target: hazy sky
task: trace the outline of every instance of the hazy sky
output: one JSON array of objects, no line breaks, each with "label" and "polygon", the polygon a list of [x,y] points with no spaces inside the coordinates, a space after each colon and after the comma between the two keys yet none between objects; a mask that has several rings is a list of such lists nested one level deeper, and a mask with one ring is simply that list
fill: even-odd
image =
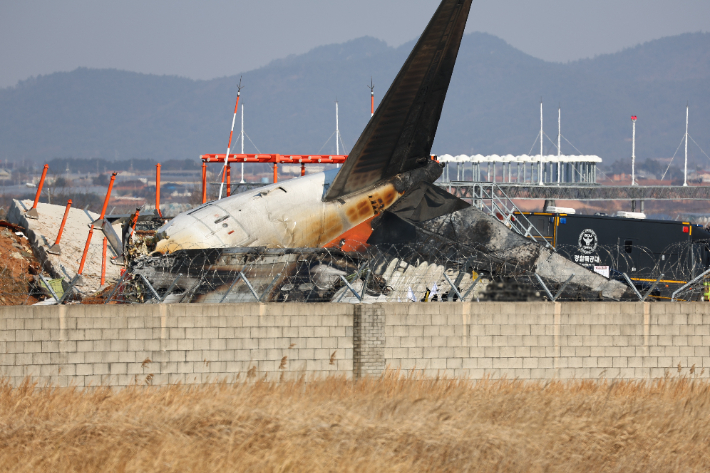
[{"label": "hazy sky", "polygon": [[[439,0],[204,0],[200,1],[174,0],[0,0],[0,87],[10,86],[33,75],[72,70],[77,67],[114,68],[147,73],[179,75],[197,79],[206,79],[234,74],[262,66],[274,59],[305,52],[316,46],[340,42],[367,35],[382,39],[392,46],[398,46],[420,34],[438,4]],[[710,0],[474,0],[466,32],[483,31],[499,36],[515,47],[538,58],[554,61],[566,61],[612,52],[653,39],[685,32],[707,31],[710,27]]]}]

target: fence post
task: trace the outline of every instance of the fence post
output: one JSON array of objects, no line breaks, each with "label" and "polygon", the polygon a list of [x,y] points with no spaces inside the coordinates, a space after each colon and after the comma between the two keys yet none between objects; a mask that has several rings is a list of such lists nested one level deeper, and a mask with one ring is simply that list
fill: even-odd
[{"label": "fence post", "polygon": [[629,286],[634,292],[640,301],[644,300],[643,299],[643,298],[629,277],[626,273],[623,273],[623,275],[629,285]]},{"label": "fence post", "polygon": [[[344,276],[341,275],[340,277],[348,289],[348,290],[352,292],[359,302],[361,302],[362,298],[347,280]],[[337,302],[340,302],[347,291],[343,291],[343,295],[342,293]]]},{"label": "fence post", "polygon": [[565,281],[552,300],[552,302],[555,302],[562,294],[574,277],[576,275],[572,274],[571,274],[569,278]]},{"label": "fence post", "polygon": [[547,294],[550,301],[554,301],[554,297],[540,276],[536,273],[534,275],[539,283],[546,293]]}]

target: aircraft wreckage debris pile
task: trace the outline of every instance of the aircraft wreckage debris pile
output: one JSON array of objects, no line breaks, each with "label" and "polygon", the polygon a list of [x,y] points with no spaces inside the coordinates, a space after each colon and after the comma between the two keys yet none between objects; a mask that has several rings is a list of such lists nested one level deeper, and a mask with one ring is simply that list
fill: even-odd
[{"label": "aircraft wreckage debris pile", "polygon": [[[396,302],[518,301],[551,300],[550,293],[559,301],[568,300],[596,301],[605,299],[603,293],[572,281],[565,286],[565,279],[544,274],[545,262],[557,257],[580,268],[569,260],[576,248],[559,247],[555,254],[533,241],[514,234],[493,218],[488,221],[469,207],[461,211],[476,215],[463,222],[450,216],[445,221],[458,233],[471,226],[489,239],[454,241],[436,218],[418,222],[410,229],[411,221],[392,223],[398,211],[384,213],[372,226],[376,229],[368,242],[348,245],[361,247],[360,252],[349,252],[336,248],[200,248],[181,250],[165,255],[151,253],[156,243],[155,228],[160,223],[149,219],[141,222],[126,249],[125,273],[120,266],[108,265],[112,270],[110,284],[98,293],[82,290],[72,299],[87,303],[157,303],[298,302],[331,302],[354,303]],[[55,276],[45,268],[54,264],[55,270],[63,264],[52,261],[44,248],[54,240],[42,237],[37,220],[27,222],[32,230],[7,222],[0,222],[0,251],[4,262],[0,271],[0,305],[32,304],[52,298],[40,275],[48,282]],[[675,274],[688,279],[698,270],[675,260],[657,259],[649,252],[650,267],[640,269],[653,274]],[[68,287],[88,228],[89,217],[83,216],[76,231],[83,233],[74,240],[74,264],[67,262],[72,271],[69,277],[60,277],[59,291]],[[703,290],[702,280],[684,295],[684,300],[699,299]],[[509,247],[499,247],[491,237],[499,226],[505,229],[501,234]],[[626,291],[612,297],[623,300],[637,300],[631,289],[613,280]],[[86,274],[98,269],[100,247],[97,243],[93,262]],[[682,253],[690,250],[679,243],[673,252]],[[612,253],[617,249],[600,246],[596,251]],[[47,204],[38,207],[45,216],[50,214]],[[482,221],[493,226],[482,233]],[[439,228],[437,235],[431,235],[426,229]],[[378,237],[391,243],[378,242]]]},{"label": "aircraft wreckage debris pile", "polygon": [[[648,262],[659,278],[648,289],[615,270],[602,275],[585,259],[573,260],[532,225],[507,196],[481,194],[467,202],[433,184],[441,177],[444,165],[431,157],[432,147],[471,6],[471,0],[443,0],[340,168],[268,185],[199,206],[168,221],[135,213],[112,225],[104,216],[116,173],[112,176],[100,218],[72,208],[67,228],[66,248],[56,257],[49,246],[59,226],[62,212],[58,207],[44,204],[26,214],[40,214],[31,221],[25,215],[30,203],[16,201],[7,218],[26,229],[35,255],[52,277],[71,281],[71,289],[79,278],[68,271],[82,254],[78,274],[88,265],[83,277],[84,291],[77,290],[77,298],[107,303],[340,302],[442,302],[496,300],[639,300],[669,292],[659,285],[666,269],[690,282],[673,293],[684,291],[686,300],[698,297],[699,279],[694,268],[664,268],[662,263]],[[89,243],[95,225],[105,234],[120,265],[107,265],[100,252],[103,234]],[[84,297],[99,290],[98,267],[107,266],[106,280],[116,283],[93,299]],[[47,168],[45,164],[34,205],[38,202]],[[205,196],[206,167],[203,163],[203,203]],[[362,239],[351,236],[367,226]],[[484,199],[490,199],[490,209],[484,212]],[[228,161],[232,133],[224,162]],[[155,185],[159,190],[159,165]]]},{"label": "aircraft wreckage debris pile", "polygon": [[[112,298],[113,303],[156,303],[310,302],[374,303],[379,302],[531,301],[536,300],[579,301],[600,301],[606,299],[601,291],[591,290],[587,284],[576,284],[574,278],[566,284],[541,275],[523,261],[517,261],[462,245],[438,247],[408,243],[370,245],[362,252],[344,252],[336,248],[292,249],[238,248],[182,250],[168,255],[139,256],[129,262],[129,275],[122,280],[120,289]],[[634,301],[638,300],[632,289],[622,283],[621,277],[607,281],[622,288],[615,299]],[[698,300],[704,288],[702,282],[688,289],[682,300]],[[651,270],[656,272],[669,271],[659,259]]]}]

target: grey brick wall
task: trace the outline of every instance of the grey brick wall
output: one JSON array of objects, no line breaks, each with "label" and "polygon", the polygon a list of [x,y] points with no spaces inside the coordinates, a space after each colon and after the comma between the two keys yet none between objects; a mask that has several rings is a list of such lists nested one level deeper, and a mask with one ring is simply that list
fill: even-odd
[{"label": "grey brick wall", "polygon": [[532,379],[597,379],[601,377],[627,379],[661,378],[668,370],[676,374],[679,364],[683,373],[706,378],[710,376],[710,303],[460,303],[456,304],[400,304],[387,309],[385,332],[385,361],[390,368],[423,370],[428,375]]},{"label": "grey brick wall", "polygon": [[683,374],[710,377],[710,303],[403,303],[366,305],[330,304],[142,305],[108,306],[0,307],[0,376],[17,385],[26,377],[63,386],[191,383],[250,377],[274,379],[339,374],[356,377],[380,374],[385,367],[423,370],[428,375],[533,379],[609,378],[642,379],[661,377],[680,366]]},{"label": "grey brick wall", "polygon": [[6,377],[15,385],[29,375],[42,383],[49,382],[62,386],[83,386],[105,384],[120,386],[134,384],[199,383],[241,377],[291,378],[302,375],[352,374],[353,305],[252,304],[226,305],[172,305],[9,307],[0,308],[0,377]]}]

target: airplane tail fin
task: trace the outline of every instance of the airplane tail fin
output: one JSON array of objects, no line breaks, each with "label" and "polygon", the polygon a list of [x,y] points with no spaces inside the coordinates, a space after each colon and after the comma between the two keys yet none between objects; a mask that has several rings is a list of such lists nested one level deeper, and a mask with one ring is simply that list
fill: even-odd
[{"label": "airplane tail fin", "polygon": [[326,193],[325,200],[329,201],[367,188],[383,180],[425,165],[430,156],[431,150],[471,5],[472,0],[442,0],[438,8],[368,124],[350,153],[348,158]]}]

